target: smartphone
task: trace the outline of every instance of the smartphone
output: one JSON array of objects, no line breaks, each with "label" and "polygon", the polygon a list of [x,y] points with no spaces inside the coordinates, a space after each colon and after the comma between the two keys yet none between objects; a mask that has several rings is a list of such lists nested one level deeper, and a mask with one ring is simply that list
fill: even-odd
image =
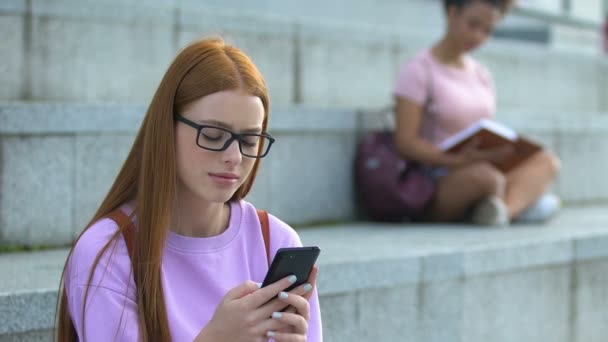
[{"label": "smartphone", "polygon": [[280,248],[277,252],[262,285],[264,287],[291,275],[295,275],[297,278],[296,282],[284,291],[287,292],[307,282],[316,261],[320,253],[320,249],[316,246],[310,247]]}]

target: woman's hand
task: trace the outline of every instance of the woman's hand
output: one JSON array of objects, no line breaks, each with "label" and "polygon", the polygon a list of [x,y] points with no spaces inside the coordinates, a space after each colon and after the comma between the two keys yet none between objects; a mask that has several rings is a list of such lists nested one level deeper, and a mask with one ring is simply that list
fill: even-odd
[{"label": "woman's hand", "polygon": [[461,162],[459,166],[468,165],[472,163],[483,161],[494,163],[499,163],[514,152],[513,146],[508,144],[490,148],[480,149],[478,140],[475,139],[463,147],[460,151]]},{"label": "woman's hand", "polygon": [[[270,285],[260,289],[257,283],[248,281],[234,288],[227,293],[216,309],[212,318],[206,327],[201,332],[194,341],[205,342],[221,341],[232,342],[266,342],[272,333],[276,331],[275,341],[305,341],[309,312],[308,301],[301,296],[294,293],[284,298],[283,291],[296,281],[295,276],[290,276]],[[279,311],[289,305],[293,306],[297,313],[285,313],[281,317],[273,318],[273,313]],[[294,328],[294,333],[278,333],[289,326]]]},{"label": "woman's hand", "polygon": [[[318,275],[318,267],[314,266],[307,283],[296,288],[289,293],[287,298],[282,299],[283,303],[291,304],[284,311],[273,314],[274,318],[286,324],[285,328],[273,332],[275,341],[306,341],[306,336],[308,329],[308,322],[310,319],[310,309],[309,302],[315,288]],[[303,298],[307,301],[304,303],[298,299],[289,297],[298,296]],[[299,307],[287,301],[298,301]]]}]

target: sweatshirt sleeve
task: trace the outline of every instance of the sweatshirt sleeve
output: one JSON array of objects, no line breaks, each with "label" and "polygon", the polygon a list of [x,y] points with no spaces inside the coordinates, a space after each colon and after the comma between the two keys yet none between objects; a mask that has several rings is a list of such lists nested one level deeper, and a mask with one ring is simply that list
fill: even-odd
[{"label": "sweatshirt sleeve", "polygon": [[[79,339],[93,342],[98,341],[139,341],[139,334],[138,311],[130,259],[122,235],[112,242],[99,260],[90,283],[88,281],[95,260],[102,249],[112,238],[117,230],[116,224],[108,219],[103,219],[91,226],[79,239],[69,259],[65,283],[69,311]],[[84,306],[87,288],[86,306]]]}]

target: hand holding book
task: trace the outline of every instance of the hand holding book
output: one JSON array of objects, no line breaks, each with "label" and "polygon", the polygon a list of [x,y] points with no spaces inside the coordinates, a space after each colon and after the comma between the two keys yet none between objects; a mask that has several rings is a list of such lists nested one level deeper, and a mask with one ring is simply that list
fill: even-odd
[{"label": "hand holding book", "polygon": [[505,144],[493,147],[483,147],[480,137],[473,137],[472,139],[463,145],[457,153],[460,154],[467,163],[479,161],[487,161],[493,163],[501,163],[504,159],[509,157],[514,151],[514,147],[510,144]]},{"label": "hand holding book", "polygon": [[507,172],[515,168],[538,151],[542,149],[541,145],[525,137],[519,135],[511,129],[494,121],[483,119],[442,142],[439,147],[446,153],[454,153],[464,155],[466,159],[475,160],[487,160],[503,172]]}]

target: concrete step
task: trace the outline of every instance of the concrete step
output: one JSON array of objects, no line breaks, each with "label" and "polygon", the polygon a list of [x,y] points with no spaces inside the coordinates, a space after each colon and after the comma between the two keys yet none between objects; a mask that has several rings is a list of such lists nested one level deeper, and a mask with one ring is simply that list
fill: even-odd
[{"label": "concrete step", "polygon": [[[4,165],[1,177],[3,193],[12,194],[1,201],[0,222],[2,243],[59,245],[69,243],[87,223],[114,179],[130,148],[145,110],[142,106],[92,105],[0,104],[0,165]],[[271,129],[277,140],[270,157],[264,159],[251,198],[264,208],[283,215],[288,222],[299,224],[321,221],[344,221],[354,217],[354,210],[350,167],[356,143],[356,115],[352,112],[336,110],[317,111],[313,109],[274,109]],[[302,173],[301,160],[307,160],[310,172]]]},{"label": "concrete step", "polygon": [[[4,196],[0,204],[0,243],[26,245],[67,245],[82,229],[96,209],[126,157],[145,110],[144,106],[10,103],[0,105],[0,183]],[[275,213],[291,224],[304,225],[316,222],[343,222],[357,219],[352,168],[357,141],[361,132],[378,126],[382,121],[378,114],[336,109],[318,109],[299,106],[273,109],[270,130],[277,139],[272,152],[264,161],[250,200]],[[608,164],[602,156],[608,154],[608,115],[604,113],[582,112],[560,117],[552,112],[499,112],[499,118],[544,143],[558,154],[563,162],[563,170],[555,189],[568,203],[599,203],[608,201],[608,183],[603,180]],[[307,161],[307,171],[302,173],[301,160]]]},{"label": "concrete step", "polygon": [[[608,203],[608,197],[604,195],[608,190],[608,183],[603,179],[608,166],[608,161],[604,157],[608,152],[608,112],[562,111],[553,111],[522,109],[518,110],[500,110],[497,114],[497,120],[513,128],[517,131],[541,143],[549,150],[554,152],[561,160],[561,172],[553,189],[567,202],[577,204]],[[359,121],[364,130],[375,129],[385,126],[386,120],[381,120],[375,112],[361,112]]]},{"label": "concrete step", "polygon": [[[602,341],[608,334],[607,319],[608,295],[605,290],[608,285],[608,207],[566,207],[557,218],[546,225],[519,225],[507,229],[483,228],[461,225],[422,225],[400,224],[387,225],[364,223],[304,228],[298,230],[305,245],[317,245],[321,248],[319,288],[323,318],[325,339],[329,341],[368,341],[374,339],[386,341],[534,341],[577,342]],[[0,258],[0,341],[49,341],[59,277],[67,254],[66,249],[37,252],[3,254]]]},{"label": "concrete step", "polygon": [[[233,41],[253,57],[267,79],[273,103],[283,105],[304,104],[325,107],[371,108],[392,102],[391,92],[400,64],[422,48],[427,47],[440,36],[443,22],[439,1],[418,0],[382,2],[382,6],[371,0],[335,1],[331,2],[265,1],[262,5],[240,0],[207,2],[203,5],[197,1],[159,1],[145,2],[109,0],[101,2],[64,0],[27,2],[14,0],[11,5],[0,5],[0,25],[8,34],[8,42],[0,46],[4,66],[0,80],[0,100],[145,103],[150,100],[164,72],[179,48],[205,35],[220,34]],[[479,52],[480,59],[491,67],[496,75],[500,107],[505,109],[520,106],[569,111],[575,110],[608,111],[607,94],[608,62],[597,55],[557,50],[532,44],[522,44],[496,40]]]}]

